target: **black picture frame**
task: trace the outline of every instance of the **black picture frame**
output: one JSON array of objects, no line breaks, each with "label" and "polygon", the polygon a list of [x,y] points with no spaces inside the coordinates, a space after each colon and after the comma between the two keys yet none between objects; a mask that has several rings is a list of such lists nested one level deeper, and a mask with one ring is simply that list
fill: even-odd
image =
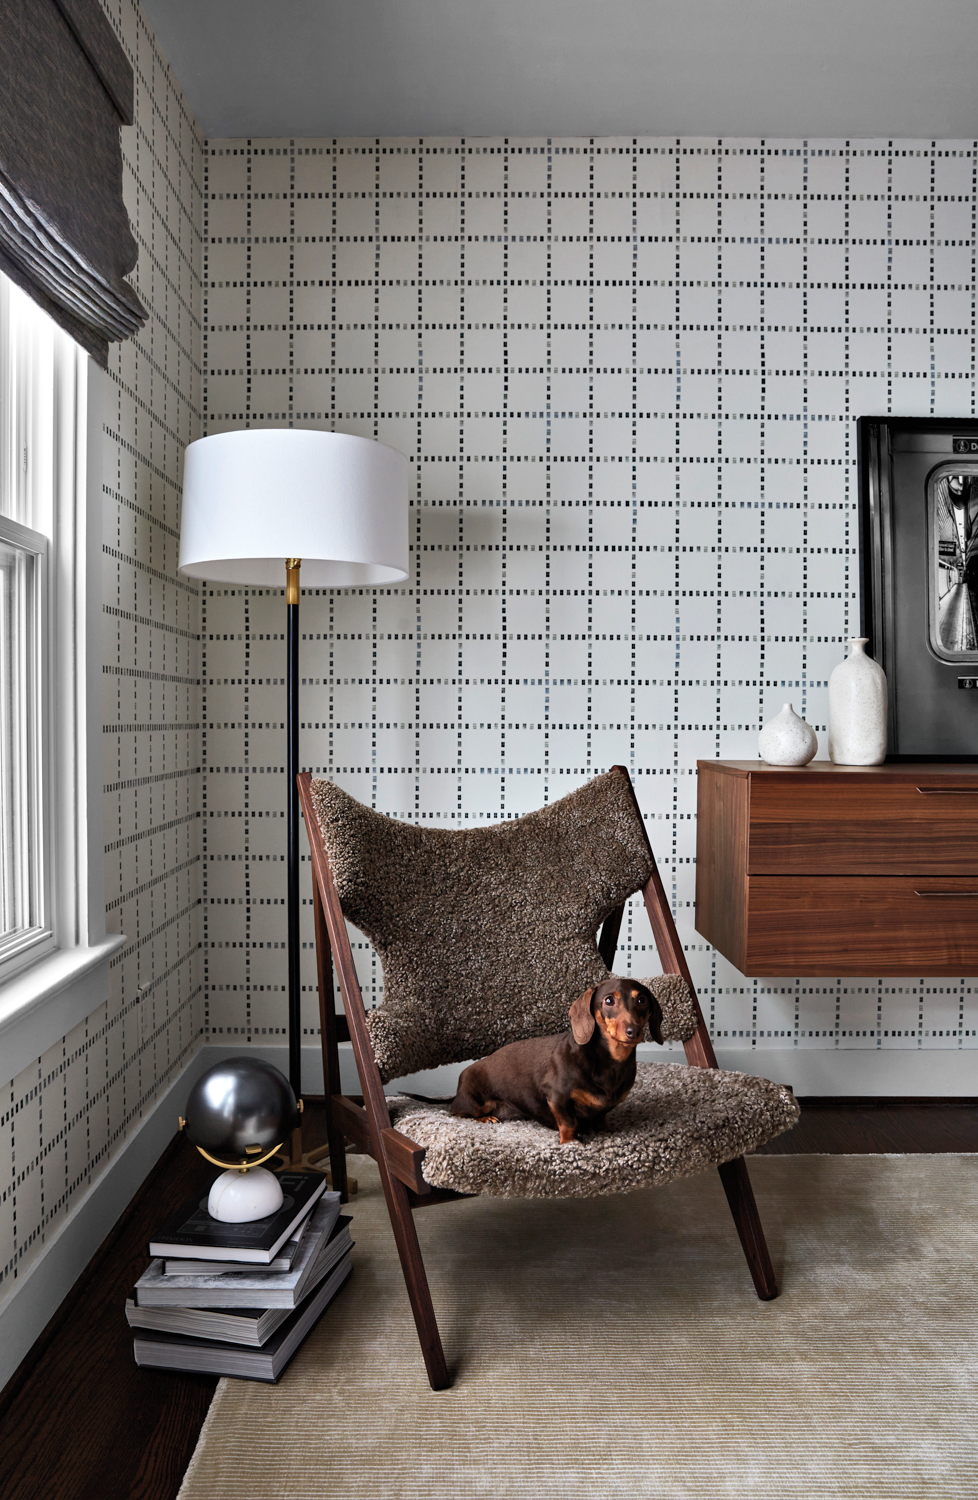
[{"label": "black picture frame", "polygon": [[978,418],[863,416],[857,421],[859,502],[860,594],[860,633],[868,639],[867,650],[885,669],[888,693],[888,761],[978,761]]}]

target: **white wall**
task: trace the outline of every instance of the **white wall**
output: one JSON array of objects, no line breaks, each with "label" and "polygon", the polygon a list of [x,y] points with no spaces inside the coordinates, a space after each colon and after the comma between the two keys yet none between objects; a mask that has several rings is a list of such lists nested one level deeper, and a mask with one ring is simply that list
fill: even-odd
[{"label": "white wall", "polygon": [[[974,980],[746,980],[694,932],[696,758],[755,756],[757,728],[789,699],[825,735],[827,677],[858,627],[855,417],[865,413],[974,414],[974,142],[795,140],[281,140],[208,142],[204,279],[206,431],[285,423],[366,433],[398,446],[412,458],[412,574],[403,588],[303,596],[303,763],[393,816],[451,827],[513,816],[560,796],[617,760],[630,766],[718,1051],[812,1093],[971,1093],[966,1056],[978,1043]],[[210,1039],[265,1044],[284,1033],[283,596],[207,588],[203,602],[206,998]],[[656,968],[646,917],[631,909],[619,964],[640,975]],[[317,1037],[312,948],[306,947],[304,1035]],[[367,997],[381,996],[377,960],[360,946]]]},{"label": "white wall", "polygon": [[[0,1177],[0,1315],[5,1335],[0,1383],[37,1335],[150,1164],[144,1135],[125,1186],[102,1192],[107,1172],[201,1046],[203,1014],[199,946],[200,868],[199,591],[176,577],[182,450],[199,431],[202,134],[135,0],[107,0],[104,7],[132,62],[135,76],[135,125],[122,131],[125,200],[140,250],[132,281],[150,316],[135,340],[110,346],[108,375],[103,379],[101,448],[92,465],[102,518],[102,639],[105,871],[108,930],[127,939],[111,966],[111,997],[100,1005],[54,1042],[31,1018],[5,1035],[0,1060],[0,1127],[4,1144]],[[41,1257],[48,1266],[31,1295],[23,1278]],[[176,1128],[176,1107],[165,1135],[152,1135],[157,1151]]]}]

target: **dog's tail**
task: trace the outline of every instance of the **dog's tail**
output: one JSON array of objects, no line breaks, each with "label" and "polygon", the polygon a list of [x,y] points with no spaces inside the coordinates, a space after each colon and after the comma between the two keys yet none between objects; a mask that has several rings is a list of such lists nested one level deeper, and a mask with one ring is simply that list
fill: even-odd
[{"label": "dog's tail", "polygon": [[448,1105],[452,1103],[454,1096],[433,1097],[405,1091],[405,1097],[428,1104],[435,1105]]}]

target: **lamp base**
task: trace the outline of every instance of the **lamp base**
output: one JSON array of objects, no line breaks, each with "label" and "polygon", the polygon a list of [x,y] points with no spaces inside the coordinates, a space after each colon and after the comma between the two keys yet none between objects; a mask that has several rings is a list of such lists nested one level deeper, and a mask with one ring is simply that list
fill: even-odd
[{"label": "lamp base", "polygon": [[263,1166],[244,1171],[230,1169],[220,1175],[212,1185],[208,1198],[208,1212],[212,1218],[224,1223],[246,1223],[265,1218],[277,1211],[283,1204],[283,1191],[278,1178]]}]

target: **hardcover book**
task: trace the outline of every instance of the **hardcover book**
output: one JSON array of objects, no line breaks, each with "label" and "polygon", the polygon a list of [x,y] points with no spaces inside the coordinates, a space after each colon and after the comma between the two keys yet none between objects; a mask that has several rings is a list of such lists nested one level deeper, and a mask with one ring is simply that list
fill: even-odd
[{"label": "hardcover book", "polygon": [[142,1330],[134,1340],[134,1359],[139,1366],[232,1376],[275,1383],[328,1304],[349,1275],[352,1268],[349,1256],[345,1256],[329,1277],[289,1315],[262,1347],[256,1348],[210,1340],[189,1338],[169,1332]]},{"label": "hardcover book", "polygon": [[[294,1308],[312,1287],[322,1279],[352,1246],[348,1227],[351,1221],[349,1216],[338,1216],[338,1205],[319,1204],[313,1212],[312,1218],[322,1220],[320,1229],[313,1223],[300,1256],[290,1271],[269,1277],[261,1267],[256,1275],[249,1270],[235,1270],[211,1276],[175,1276],[161,1271],[162,1261],[155,1259],[135,1284],[133,1299],[136,1308],[170,1310],[260,1308]],[[139,1326],[165,1327],[169,1324],[140,1321]]]},{"label": "hardcover book", "polygon": [[[163,1262],[165,1274],[208,1276],[220,1274],[233,1269],[247,1269],[253,1275],[267,1275],[286,1272],[292,1268],[312,1213],[300,1222],[294,1233],[267,1265],[254,1263],[228,1262],[188,1257],[175,1258]],[[327,1192],[326,1198],[332,1196]]]},{"label": "hardcover book", "polygon": [[276,1213],[265,1218],[245,1223],[225,1223],[212,1218],[208,1211],[206,1198],[192,1200],[165,1222],[149,1245],[149,1255],[154,1256],[180,1258],[205,1258],[213,1260],[268,1264],[295,1231],[297,1226],[325,1191],[326,1178],[318,1174],[282,1173],[279,1178],[284,1196],[283,1204]]}]

